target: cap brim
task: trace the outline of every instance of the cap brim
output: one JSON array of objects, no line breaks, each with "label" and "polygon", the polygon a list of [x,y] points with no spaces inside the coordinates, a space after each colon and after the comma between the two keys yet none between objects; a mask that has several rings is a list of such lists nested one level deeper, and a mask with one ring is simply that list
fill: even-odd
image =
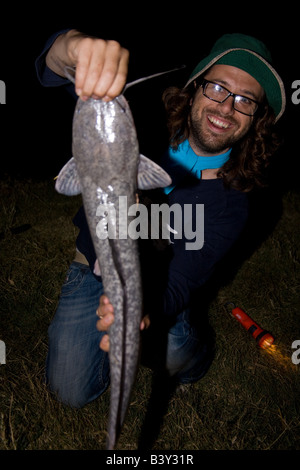
[{"label": "cap brim", "polygon": [[[260,55],[248,49],[238,48],[233,48],[222,52],[219,54],[212,53],[202,60],[193,71],[185,86],[186,87],[192,82],[200,76],[207,70],[227,55],[238,51],[242,51],[250,54],[252,59],[256,60],[256,64],[260,67],[252,67],[251,70],[245,65],[241,65],[241,61],[232,61],[232,65],[242,69],[254,76],[264,89],[266,93],[269,104],[274,111],[276,117],[275,122],[281,117],[285,109],[286,103],[286,99],[284,85],[280,77],[273,67]],[[270,85],[270,79],[272,82],[272,88]]]}]

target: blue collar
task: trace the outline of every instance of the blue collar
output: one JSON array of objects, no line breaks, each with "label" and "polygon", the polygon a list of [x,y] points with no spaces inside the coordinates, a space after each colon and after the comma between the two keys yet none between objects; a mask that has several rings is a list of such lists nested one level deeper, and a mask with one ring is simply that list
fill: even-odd
[{"label": "blue collar", "polygon": [[165,163],[164,168],[170,175],[172,179],[172,184],[164,189],[165,194],[169,194],[183,177],[189,173],[198,179],[201,179],[201,171],[207,169],[216,169],[222,167],[229,159],[232,148],[225,153],[219,155],[206,157],[197,155],[190,146],[188,139],[179,145],[177,150],[173,150],[170,146],[165,157]]}]

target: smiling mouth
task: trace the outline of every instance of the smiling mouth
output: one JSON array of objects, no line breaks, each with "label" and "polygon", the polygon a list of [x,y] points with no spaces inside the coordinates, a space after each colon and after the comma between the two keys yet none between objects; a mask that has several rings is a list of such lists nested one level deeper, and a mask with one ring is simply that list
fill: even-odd
[{"label": "smiling mouth", "polygon": [[231,128],[231,123],[221,120],[214,116],[208,115],[207,117],[208,119],[216,128],[221,129],[228,129],[230,126]]}]

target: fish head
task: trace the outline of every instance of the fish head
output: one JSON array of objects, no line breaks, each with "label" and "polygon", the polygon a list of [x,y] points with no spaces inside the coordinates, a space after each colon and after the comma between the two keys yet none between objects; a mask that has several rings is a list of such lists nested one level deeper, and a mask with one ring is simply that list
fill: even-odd
[{"label": "fish head", "polygon": [[56,190],[60,193],[67,195],[73,195],[80,194],[84,184],[89,188],[92,181],[94,187],[100,188],[101,192],[108,192],[112,188],[118,196],[124,191],[120,188],[126,187],[130,193],[135,192],[137,188],[142,189],[151,189],[168,186],[171,182],[169,175],[158,165],[144,156],[139,154],[139,145],[132,115],[125,96],[121,95],[108,103],[101,100],[90,99],[86,101],[78,100],[73,119],[73,157],[61,170],[56,180]]}]

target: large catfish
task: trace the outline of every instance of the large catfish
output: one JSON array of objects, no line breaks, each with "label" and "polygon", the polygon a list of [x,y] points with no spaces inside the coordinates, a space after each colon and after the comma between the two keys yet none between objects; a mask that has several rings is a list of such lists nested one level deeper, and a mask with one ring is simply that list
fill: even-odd
[{"label": "large catfish", "polygon": [[132,239],[128,234],[128,225],[130,221],[122,204],[128,208],[135,204],[137,186],[141,189],[150,189],[167,186],[171,183],[170,177],[156,164],[139,153],[139,147],[133,118],[125,96],[121,95],[109,102],[92,99],[85,101],[78,99],[73,120],[73,157],[62,169],[56,181],[57,192],[68,195],[82,194],[84,208],[95,250],[100,267],[104,290],[114,307],[115,319],[109,330],[110,340],[109,360],[110,362],[111,388],[107,449],[113,449],[121,429],[129,402],[138,366],[140,335],[140,324],[142,312],[142,292],[140,268],[137,240]]}]

